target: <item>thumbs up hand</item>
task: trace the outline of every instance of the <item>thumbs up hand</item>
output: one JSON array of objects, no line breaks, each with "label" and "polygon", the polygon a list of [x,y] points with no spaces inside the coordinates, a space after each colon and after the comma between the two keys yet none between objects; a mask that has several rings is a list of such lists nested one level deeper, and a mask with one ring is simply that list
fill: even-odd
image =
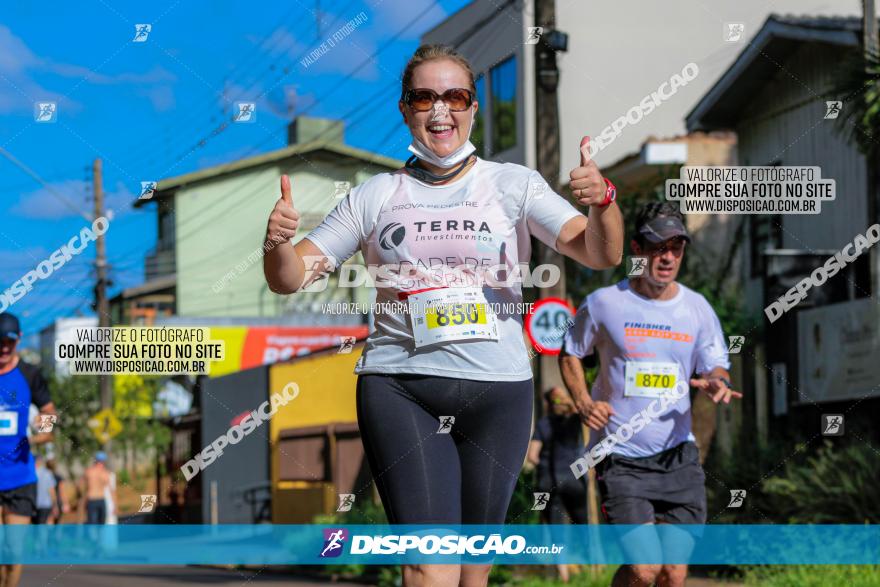
[{"label": "thumbs up hand", "polygon": [[266,240],[278,243],[293,238],[296,234],[300,217],[299,212],[293,207],[290,178],[286,175],[282,175],[280,181],[281,197],[276,203],[274,208],[269,217]]},{"label": "thumbs up hand", "polygon": [[598,167],[592,159],[590,152],[590,136],[584,136],[581,142],[580,151],[580,165],[570,172],[570,188],[579,205],[590,206],[602,204],[605,200],[608,187]]}]

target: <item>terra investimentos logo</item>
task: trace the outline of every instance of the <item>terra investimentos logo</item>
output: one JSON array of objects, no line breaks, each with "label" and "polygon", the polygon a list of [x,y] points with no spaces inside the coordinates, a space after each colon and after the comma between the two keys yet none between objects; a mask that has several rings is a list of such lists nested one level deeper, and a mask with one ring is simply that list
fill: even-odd
[{"label": "terra investimentos logo", "polygon": [[406,231],[404,226],[397,222],[393,222],[383,228],[380,234],[379,239],[380,246],[384,249],[390,251],[401,243],[405,237]]}]

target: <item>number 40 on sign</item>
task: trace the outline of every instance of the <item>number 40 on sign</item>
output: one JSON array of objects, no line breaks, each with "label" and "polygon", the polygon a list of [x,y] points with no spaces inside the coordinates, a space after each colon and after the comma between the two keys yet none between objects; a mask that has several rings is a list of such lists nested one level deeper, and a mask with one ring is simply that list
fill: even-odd
[{"label": "number 40 on sign", "polygon": [[530,313],[526,315],[525,324],[525,330],[533,346],[540,354],[556,355],[560,353],[564,339],[565,334],[574,322],[575,309],[566,301],[560,298],[545,298],[535,303]]}]

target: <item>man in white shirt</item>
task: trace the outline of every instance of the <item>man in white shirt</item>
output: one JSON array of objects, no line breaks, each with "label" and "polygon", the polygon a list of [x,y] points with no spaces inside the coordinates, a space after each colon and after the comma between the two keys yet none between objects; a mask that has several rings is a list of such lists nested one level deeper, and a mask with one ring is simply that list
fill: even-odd
[{"label": "man in white shirt", "polygon": [[[584,300],[567,335],[560,359],[561,371],[584,423],[596,432],[584,456],[571,465],[576,478],[595,466],[604,515],[610,524],[704,524],[706,520],[705,479],[691,427],[689,385],[708,393],[716,403],[742,396],[731,389],[727,351],[718,317],[703,296],[676,282],[689,236],[677,207],[668,202],[653,202],[641,209],[636,221],[636,236],[630,243],[635,255],[647,258],[643,275],[595,291]],[[685,585],[687,564],[635,564],[621,566],[614,578],[614,586]],[[693,545],[691,536],[681,531],[670,542],[654,533],[640,532],[639,554],[654,548],[668,556],[672,547],[688,555]],[[590,397],[580,359],[595,353],[599,355],[600,369]]]}]

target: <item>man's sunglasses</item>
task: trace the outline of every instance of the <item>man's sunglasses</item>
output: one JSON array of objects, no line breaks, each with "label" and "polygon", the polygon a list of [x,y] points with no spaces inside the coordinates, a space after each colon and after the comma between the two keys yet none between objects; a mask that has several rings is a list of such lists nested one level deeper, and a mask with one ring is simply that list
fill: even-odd
[{"label": "man's sunglasses", "polygon": [[430,110],[437,101],[441,100],[448,105],[450,111],[459,112],[467,110],[473,104],[474,98],[473,93],[469,90],[461,88],[454,88],[446,91],[441,95],[430,89],[412,89],[405,92],[402,98],[403,102],[418,112],[426,111]]},{"label": "man's sunglasses", "polygon": [[683,254],[686,244],[686,240],[683,238],[675,238],[664,243],[648,247],[646,252],[651,255],[662,256],[668,251],[670,251],[677,257]]}]

